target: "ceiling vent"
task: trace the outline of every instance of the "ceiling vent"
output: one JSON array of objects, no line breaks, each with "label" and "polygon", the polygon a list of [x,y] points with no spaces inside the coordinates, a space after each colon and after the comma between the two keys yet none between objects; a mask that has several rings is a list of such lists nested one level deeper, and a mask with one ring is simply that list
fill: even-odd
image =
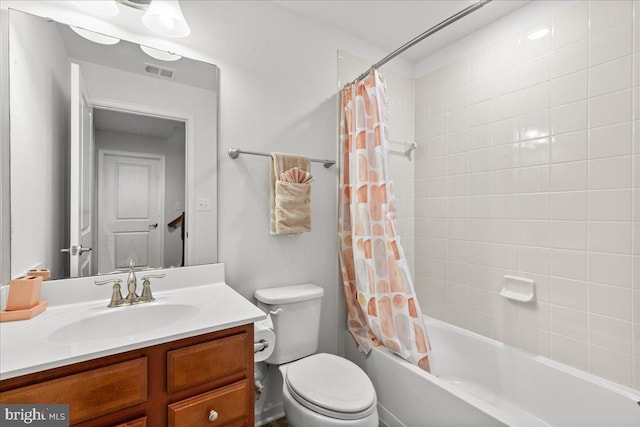
[{"label": "ceiling vent", "polygon": [[164,78],[173,80],[175,75],[176,70],[152,64],[145,63],[145,71],[150,74],[158,76]]}]

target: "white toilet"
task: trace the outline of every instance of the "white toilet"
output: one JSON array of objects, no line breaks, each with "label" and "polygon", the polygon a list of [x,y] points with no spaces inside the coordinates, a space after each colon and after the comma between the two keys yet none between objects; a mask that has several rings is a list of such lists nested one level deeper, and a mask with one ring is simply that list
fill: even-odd
[{"label": "white toilet", "polygon": [[276,338],[274,351],[265,361],[270,364],[278,365],[283,378],[283,391],[284,409],[289,425],[295,427],[323,427],[327,426],[378,427],[378,418],[376,394],[372,383],[365,373],[355,364],[344,358],[335,355],[322,353],[314,354],[317,349],[320,321],[320,312],[323,289],[313,284],[303,284],[263,289],[254,292],[260,309],[271,314]]}]

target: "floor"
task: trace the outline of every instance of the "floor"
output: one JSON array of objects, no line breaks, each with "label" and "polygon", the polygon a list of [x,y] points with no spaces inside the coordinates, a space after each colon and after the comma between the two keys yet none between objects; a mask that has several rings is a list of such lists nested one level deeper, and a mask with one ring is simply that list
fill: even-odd
[{"label": "floor", "polygon": [[276,420],[269,423],[262,427],[288,427],[288,424],[286,418],[283,418]]}]

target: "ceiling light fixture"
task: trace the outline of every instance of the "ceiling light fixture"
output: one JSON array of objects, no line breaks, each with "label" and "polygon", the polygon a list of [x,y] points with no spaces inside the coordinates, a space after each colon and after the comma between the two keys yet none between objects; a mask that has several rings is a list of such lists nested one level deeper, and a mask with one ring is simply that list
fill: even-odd
[{"label": "ceiling light fixture", "polygon": [[148,7],[151,0],[115,0],[117,3],[140,10],[142,10],[146,11]]},{"label": "ceiling light fixture", "polygon": [[178,0],[152,0],[147,10],[143,16],[142,20],[146,27],[153,31],[162,35],[167,35],[171,37],[185,37],[189,35],[191,31],[184,17],[181,9]]},{"label": "ceiling light fixture", "polygon": [[169,52],[149,47],[148,46],[140,45],[141,50],[146,54],[153,58],[164,61],[176,61],[182,58],[182,56]]},{"label": "ceiling light fixture", "polygon": [[114,0],[95,0],[89,1],[75,0],[70,2],[75,6],[88,12],[94,14],[101,16],[116,16],[119,14],[119,10]]},{"label": "ceiling light fixture", "polygon": [[145,26],[152,31],[161,35],[178,38],[188,36],[191,32],[190,28],[185,19],[178,0],[74,0],[69,2],[78,8],[95,15],[109,17],[117,16],[120,11],[116,3],[132,8],[145,11],[142,20]]},{"label": "ceiling light fixture", "polygon": [[73,31],[84,38],[93,42],[105,45],[114,45],[118,43],[120,39],[95,32],[74,26],[69,26]]}]

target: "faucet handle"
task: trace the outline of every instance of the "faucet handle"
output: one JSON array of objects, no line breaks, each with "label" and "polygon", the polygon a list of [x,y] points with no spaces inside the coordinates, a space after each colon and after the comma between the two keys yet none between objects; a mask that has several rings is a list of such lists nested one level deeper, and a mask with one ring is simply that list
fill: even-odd
[{"label": "faucet handle", "polygon": [[144,281],[148,281],[148,279],[155,278],[164,278],[166,275],[163,273],[160,274],[148,275],[142,277],[143,282]]},{"label": "faucet handle", "polygon": [[104,285],[109,283],[113,283],[113,288],[111,300],[107,307],[117,307],[123,305],[124,300],[121,291],[121,285],[122,279],[107,279],[109,280],[97,281],[93,282],[97,285]]},{"label": "faucet handle", "polygon": [[123,281],[121,279],[115,278],[110,278],[112,279],[108,279],[100,281],[94,281],[94,284],[97,285],[103,285],[111,283],[118,284],[119,284]]},{"label": "faucet handle", "polygon": [[148,302],[153,301],[156,299],[152,296],[150,279],[155,278],[164,278],[166,274],[162,273],[164,274],[148,275],[142,277],[143,283],[143,288],[141,296],[139,298],[139,302]]}]

